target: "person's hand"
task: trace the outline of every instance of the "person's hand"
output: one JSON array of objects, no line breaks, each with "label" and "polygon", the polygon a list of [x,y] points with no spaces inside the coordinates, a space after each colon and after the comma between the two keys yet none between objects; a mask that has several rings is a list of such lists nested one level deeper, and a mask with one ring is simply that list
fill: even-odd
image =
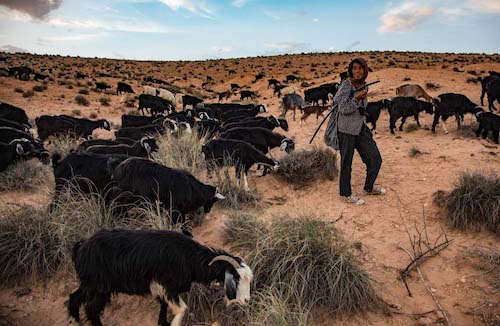
[{"label": "person's hand", "polygon": [[364,90],[360,92],[355,96],[356,100],[360,101],[361,100],[366,98],[367,96],[367,92],[368,91]]}]

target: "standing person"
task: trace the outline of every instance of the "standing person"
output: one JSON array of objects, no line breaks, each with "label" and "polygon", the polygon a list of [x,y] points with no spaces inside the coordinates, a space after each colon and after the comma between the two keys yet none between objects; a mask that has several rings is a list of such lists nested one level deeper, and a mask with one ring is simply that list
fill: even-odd
[{"label": "standing person", "polygon": [[334,102],[337,106],[330,118],[325,135],[325,142],[330,146],[340,151],[341,159],[340,184],[340,195],[344,197],[347,202],[359,205],[364,204],[364,200],[358,197],[351,189],[351,179],[352,163],[355,149],[357,150],[363,162],[366,166],[367,174],[365,182],[364,191],[364,195],[381,195],[386,193],[385,189],[373,186],[378,175],[382,162],[381,155],[369,129],[366,125],[365,111],[367,103],[367,89],[352,94],[355,89],[365,85],[365,81],[368,74],[368,67],[366,61],[361,58],[356,58],[349,64],[348,71],[348,78],[343,80],[334,98]]}]

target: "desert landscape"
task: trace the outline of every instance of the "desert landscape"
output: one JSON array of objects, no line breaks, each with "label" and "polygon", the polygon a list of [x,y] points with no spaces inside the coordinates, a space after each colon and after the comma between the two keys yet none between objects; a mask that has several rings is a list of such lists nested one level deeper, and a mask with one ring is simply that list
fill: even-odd
[{"label": "desert landscape", "polygon": [[[317,126],[315,114],[301,125],[299,110],[294,121],[291,111],[285,116],[290,130],[274,129],[295,142],[295,151],[288,154],[275,147],[268,155],[279,162],[283,169],[263,176],[255,176],[256,164],[249,173],[249,191],[243,190],[232,177],[234,168],[229,169],[231,186],[224,187],[195,163],[177,159],[175,168],[187,169],[203,182],[218,186],[224,195],[233,194],[229,203],[217,202],[208,214],[196,213],[196,223],[187,223],[196,241],[241,255],[247,262],[271,262],[273,257],[248,257],[257,251],[237,244],[260,234],[257,224],[271,226],[285,220],[314,220],[318,229],[348,246],[347,262],[369,275],[369,294],[359,294],[368,302],[357,302],[352,297],[354,291],[301,304],[270,295],[261,288],[251,295],[260,304],[243,311],[254,318],[240,316],[234,311],[206,305],[204,300],[190,299],[183,325],[235,325],[241,324],[282,325],[500,325],[500,270],[499,215],[489,225],[468,222],[461,230],[452,222],[449,204],[467,177],[485,177],[470,184],[469,191],[488,184],[487,199],[477,198],[476,209],[469,219],[500,212],[500,146],[490,138],[476,137],[477,119],[473,114],[466,114],[459,131],[453,116],[447,122],[448,134],[440,126],[432,133],[433,115],[420,112],[420,129],[410,116],[403,130],[390,134],[388,110],[382,110],[374,136],[384,161],[376,184],[388,190],[384,196],[362,196],[362,189],[366,171],[359,155],[355,155],[352,177],[353,188],[367,203],[359,206],[346,203],[340,195],[336,166],[329,176],[320,165],[306,182],[294,182],[294,173],[303,174],[310,153],[323,153],[329,162],[341,159],[323,143],[325,124],[313,142],[308,144]],[[0,68],[24,66],[47,76],[43,81],[5,76],[0,77],[0,101],[24,109],[33,127],[35,118],[44,115],[66,115],[94,120],[105,119],[111,123],[111,130],[96,129],[93,139],[114,139],[124,114],[138,115],[136,106],[126,106],[117,93],[117,82],[129,83],[136,94],[141,94],[145,85],[202,98],[205,104],[219,102],[218,94],[231,90],[231,83],[256,93],[257,97],[242,102],[238,90],[222,103],[265,104],[270,112],[260,116],[281,115],[281,101],[268,85],[268,78],[284,81],[287,75],[296,75],[300,81],[288,82],[302,98],[304,90],[327,83],[340,82],[340,76],[354,57],[364,57],[371,69],[366,82],[381,80],[369,89],[368,102],[396,98],[396,88],[404,84],[420,84],[432,98],[444,93],[461,93],[480,106],[481,81],[491,71],[500,71],[500,55],[409,52],[373,52],[316,53],[199,61],[141,61],[3,53]],[[0,246],[0,323],[0,325],[67,325],[69,321],[66,304],[69,296],[79,285],[68,251],[60,254],[67,259],[50,267],[30,258],[13,265],[13,256]],[[12,222],[15,218],[46,215],[54,194],[53,167],[34,160],[20,162],[0,173],[0,242],[5,246],[21,239],[25,224]],[[156,325],[159,306],[154,298],[119,294],[113,298],[101,317],[104,325]],[[193,157],[201,156],[201,145],[189,135],[172,136],[156,135],[160,149],[154,159],[165,166],[174,161],[175,144],[192,144]],[[63,138],[44,142],[49,153],[62,152],[65,156],[83,140]],[[89,201],[78,202],[73,195],[65,216],[92,214]],[[88,237],[94,228],[83,227],[71,236]],[[15,276],[6,269],[7,263],[24,271]],[[96,82],[112,86],[107,91],[95,91]],[[159,222],[149,228],[170,229],[169,222]],[[347,288],[353,289],[359,280],[356,274]],[[165,218],[165,212],[148,212],[158,218]],[[251,265],[257,278],[265,273]],[[420,252],[423,256],[413,267],[412,261]],[[40,252],[46,244],[30,244]],[[145,81],[145,77],[159,79],[165,83]],[[144,224],[131,224],[131,228],[147,228]],[[217,297],[213,290],[206,302]],[[85,78],[75,79],[76,73],[85,74]],[[292,154],[304,156],[293,161]],[[290,226],[290,239],[295,230]],[[488,110],[487,98],[483,109]],[[263,72],[264,78],[255,80]]]}]

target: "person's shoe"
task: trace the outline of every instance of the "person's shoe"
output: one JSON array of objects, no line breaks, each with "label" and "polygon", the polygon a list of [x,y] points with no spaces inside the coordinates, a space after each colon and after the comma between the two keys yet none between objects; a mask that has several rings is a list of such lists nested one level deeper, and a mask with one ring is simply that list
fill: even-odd
[{"label": "person's shoe", "polygon": [[363,199],[359,198],[356,194],[352,194],[351,196],[346,196],[344,197],[348,203],[351,203],[357,205],[363,205],[365,203]]},{"label": "person's shoe", "polygon": [[364,190],[363,193],[366,195],[382,195],[386,194],[386,190],[383,188],[374,187],[372,190],[373,191],[368,191]]}]

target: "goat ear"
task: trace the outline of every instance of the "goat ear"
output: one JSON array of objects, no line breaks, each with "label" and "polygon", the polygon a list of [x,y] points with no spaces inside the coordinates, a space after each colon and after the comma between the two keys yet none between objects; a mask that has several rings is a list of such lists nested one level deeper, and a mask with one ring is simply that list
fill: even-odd
[{"label": "goat ear", "polygon": [[21,144],[17,144],[16,147],[16,153],[19,155],[23,155],[24,153],[24,149]]},{"label": "goat ear", "polygon": [[236,284],[234,278],[234,277],[230,272],[226,271],[225,276],[224,287],[226,295],[229,300],[234,300],[236,299],[237,291]]},{"label": "goat ear", "polygon": [[144,148],[148,154],[151,154],[151,147],[148,143],[144,142],[143,145]]},{"label": "goat ear", "polygon": [[285,151],[285,150],[287,147],[287,142],[283,141],[280,146],[280,150]]}]

